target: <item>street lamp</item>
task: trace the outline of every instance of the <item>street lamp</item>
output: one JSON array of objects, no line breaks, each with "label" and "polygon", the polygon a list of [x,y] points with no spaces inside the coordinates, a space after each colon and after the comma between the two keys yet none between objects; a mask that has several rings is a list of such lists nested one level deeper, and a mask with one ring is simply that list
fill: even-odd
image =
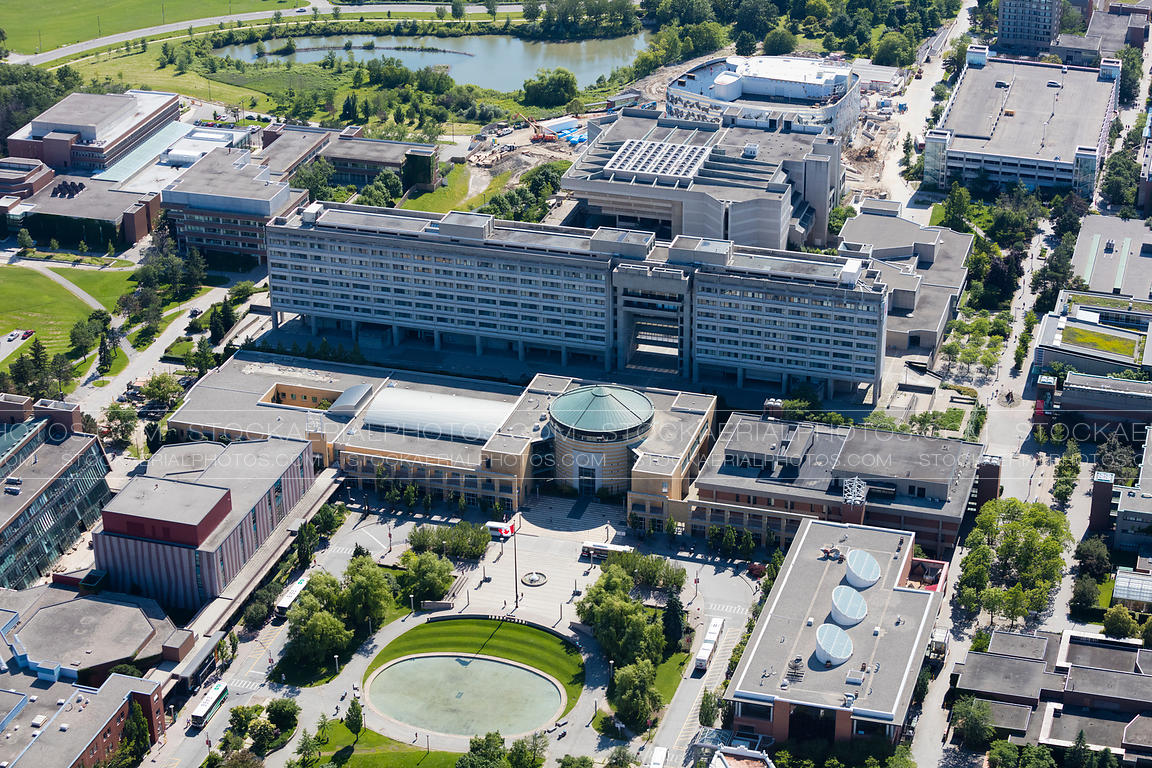
[{"label": "street lamp", "polygon": [[610,694],[613,688],[614,678],[614,661],[610,659],[609,660],[610,675],[606,691]]},{"label": "street lamp", "polygon": [[339,658],[338,654],[334,654],[334,658],[335,666],[334,672],[338,674],[339,672]]},{"label": "street lamp", "polygon": [[410,593],[409,597],[410,601],[410,609],[413,614],[414,614],[414,595]]}]

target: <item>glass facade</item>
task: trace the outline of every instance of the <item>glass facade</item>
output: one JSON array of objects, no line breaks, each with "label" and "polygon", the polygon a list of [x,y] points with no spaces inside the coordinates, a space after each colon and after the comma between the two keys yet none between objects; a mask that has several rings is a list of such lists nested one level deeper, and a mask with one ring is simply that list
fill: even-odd
[{"label": "glass facade", "polygon": [[[46,572],[62,553],[75,543],[80,534],[96,522],[104,504],[112,495],[105,479],[110,467],[97,441],[90,437],[87,444],[39,492],[0,533],[0,586],[13,589],[24,589]],[[47,420],[31,422],[31,435],[0,460],[4,477],[9,475],[48,441],[49,427]],[[70,436],[67,440],[84,440],[85,436]]]}]

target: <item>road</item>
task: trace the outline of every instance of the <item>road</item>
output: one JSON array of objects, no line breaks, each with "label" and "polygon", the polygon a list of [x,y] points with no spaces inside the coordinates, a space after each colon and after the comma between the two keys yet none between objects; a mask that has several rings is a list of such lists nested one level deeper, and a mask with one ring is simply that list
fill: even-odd
[{"label": "road", "polygon": [[[281,13],[285,21],[301,18],[311,18],[309,8],[281,11],[260,11],[188,20],[151,26],[104,36],[56,48],[49,51],[32,54],[11,53],[7,59],[8,63],[38,65],[58,59],[111,45],[117,45],[143,37],[149,37],[186,31],[190,27],[214,27],[220,24],[255,21],[273,18],[276,13]],[[391,3],[350,6],[345,6],[341,9],[350,16],[368,13],[381,13],[390,12],[395,15],[416,12],[430,12],[435,6],[431,3]],[[311,4],[324,13],[331,13],[332,5],[325,0],[312,0]],[[501,13],[518,13],[521,9],[519,2],[499,5]],[[466,5],[466,13],[486,13],[486,8],[479,4]],[[306,13],[298,13],[301,9]]]}]

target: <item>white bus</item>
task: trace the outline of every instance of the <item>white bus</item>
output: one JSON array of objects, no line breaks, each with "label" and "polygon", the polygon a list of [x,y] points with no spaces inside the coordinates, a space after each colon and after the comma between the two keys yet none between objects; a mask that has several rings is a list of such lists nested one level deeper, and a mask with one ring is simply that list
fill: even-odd
[{"label": "white bus", "polygon": [[610,554],[620,552],[633,552],[635,547],[624,545],[584,541],[582,545],[581,557],[587,557],[591,559],[606,559]]},{"label": "white bus", "polygon": [[662,747],[655,747],[652,752],[649,764],[649,768],[664,768],[667,757],[668,748]]},{"label": "white bus", "polygon": [[223,682],[214,684],[191,715],[191,724],[198,728],[202,728],[222,706],[229,694],[228,688]]},{"label": "white bus", "polygon": [[307,585],[309,576],[305,575],[289,585],[281,596],[275,606],[275,612],[278,617],[286,617],[289,610]]},{"label": "white bus", "polygon": [[725,622],[724,618],[713,618],[710,622],[701,646],[695,658],[695,670],[706,670],[710,663],[719,644]]},{"label": "white bus", "polygon": [[703,671],[707,669],[714,655],[716,646],[714,643],[705,641],[701,646],[695,658],[695,669]]},{"label": "white bus", "polygon": [[504,522],[491,521],[486,523],[486,525],[493,539],[505,540],[512,536],[515,532],[515,524],[512,522]]}]

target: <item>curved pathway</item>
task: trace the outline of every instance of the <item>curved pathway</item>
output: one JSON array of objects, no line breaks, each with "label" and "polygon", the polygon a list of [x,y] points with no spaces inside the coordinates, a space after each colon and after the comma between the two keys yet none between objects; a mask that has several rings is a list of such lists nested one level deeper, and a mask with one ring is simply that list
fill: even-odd
[{"label": "curved pathway", "polygon": [[18,265],[34,270],[63,287],[76,297],[85,302],[91,309],[104,309],[103,305],[93,297],[70,281],[53,271],[42,262],[22,261]]},{"label": "curved pathway", "polygon": [[[238,21],[242,22],[255,21],[273,18],[276,12],[281,12],[284,21],[311,18],[299,13],[297,8],[277,11],[262,11],[186,20],[126,31],[67,45],[41,53],[31,54],[10,53],[7,63],[38,65],[58,59],[111,45],[116,45],[140,38],[186,31],[190,27],[214,27],[221,23],[228,24]],[[341,11],[351,17],[359,14],[391,12],[395,14],[433,11],[437,3],[395,3],[349,6],[341,6]],[[332,5],[325,0],[315,0],[311,3],[323,13],[331,13]],[[506,13],[520,12],[521,7],[519,3],[500,4],[500,11]],[[479,4],[466,5],[466,13],[487,13],[486,8]]]}]

